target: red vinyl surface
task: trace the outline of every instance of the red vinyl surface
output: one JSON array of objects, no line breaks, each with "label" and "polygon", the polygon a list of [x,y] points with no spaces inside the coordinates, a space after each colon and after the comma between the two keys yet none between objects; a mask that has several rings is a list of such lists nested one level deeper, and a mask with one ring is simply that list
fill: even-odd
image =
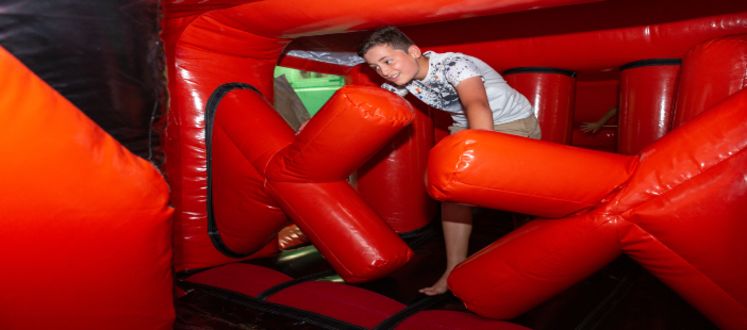
[{"label": "red vinyl surface", "polygon": [[542,133],[542,140],[555,142],[563,144],[570,144],[573,121],[573,108],[575,93],[575,79],[569,75],[558,73],[550,73],[535,69],[534,71],[512,73],[504,75],[507,83],[528,98],[535,110]]},{"label": "red vinyl surface", "polygon": [[0,47],[0,70],[4,84],[0,91],[0,117],[6,127],[0,131],[3,160],[0,166],[0,222],[0,259],[4,263],[0,285],[0,327],[7,329],[170,329],[173,321],[170,230],[172,210],[168,205],[168,186],[154,165],[131,153],[5,50]]},{"label": "red vinyl surface", "polygon": [[[742,260],[747,244],[740,234],[747,230],[743,217],[747,212],[747,186],[743,177],[747,174],[747,111],[747,90],[742,90],[668,134],[642,151],[637,169],[608,197],[599,196],[598,205],[588,212],[559,220],[536,220],[520,228],[473,256],[455,270],[449,279],[449,287],[472,310],[482,315],[500,318],[514,317],[598,269],[621,251],[628,254],[676,291],[722,328],[738,329],[747,326],[747,293],[742,279],[747,277],[747,268]],[[539,177],[543,170],[520,172],[504,170],[498,173],[511,173],[515,181],[529,184],[496,181],[494,172],[482,171],[483,176],[444,175],[454,167],[469,169],[475,160],[485,161],[474,147],[465,150],[445,139],[436,149],[451,147],[459,151],[445,158],[433,157],[428,177],[449,178],[430,181],[431,189],[446,194],[437,198],[490,206],[490,197],[504,200],[508,191],[527,196],[526,187]],[[505,139],[497,133],[484,132],[483,135],[454,135],[454,140],[468,141],[469,146],[492,140],[518,146],[526,142],[540,147],[544,142],[525,139]],[[526,152],[534,149],[522,146],[525,153],[511,163],[556,163],[567,161],[551,152]],[[457,190],[453,195],[443,187],[462,185],[470,184],[471,195],[483,195],[482,199],[469,199],[470,194]],[[583,185],[567,183],[570,190],[588,190]],[[587,171],[567,174],[580,179],[591,174]],[[544,186],[530,193],[557,192]],[[544,203],[537,203],[533,207],[540,208]],[[600,162],[588,162],[597,166]],[[542,200],[533,196],[530,200]]]},{"label": "red vinyl surface", "polygon": [[676,90],[679,70],[679,64],[670,64],[666,65],[648,65],[622,70],[620,82],[620,105],[618,110],[619,122],[619,131],[618,152],[625,154],[637,154],[645,147],[662,137],[670,130],[674,109],[674,95]]},{"label": "red vinyl surface", "polygon": [[747,87],[747,80],[745,76],[747,71],[747,37],[741,35],[714,39],[696,46],[687,53],[683,60],[683,68],[681,72],[680,83],[675,103],[676,108],[672,126],[677,127],[688,121],[700,113],[720,102],[729,96]]}]

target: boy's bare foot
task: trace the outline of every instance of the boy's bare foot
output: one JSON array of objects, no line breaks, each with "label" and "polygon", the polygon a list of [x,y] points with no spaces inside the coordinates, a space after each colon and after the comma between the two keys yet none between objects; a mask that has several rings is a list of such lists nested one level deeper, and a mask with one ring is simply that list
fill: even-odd
[{"label": "boy's bare foot", "polygon": [[420,289],[419,292],[429,296],[433,296],[443,294],[448,291],[447,280],[451,270],[447,270],[432,286]]}]

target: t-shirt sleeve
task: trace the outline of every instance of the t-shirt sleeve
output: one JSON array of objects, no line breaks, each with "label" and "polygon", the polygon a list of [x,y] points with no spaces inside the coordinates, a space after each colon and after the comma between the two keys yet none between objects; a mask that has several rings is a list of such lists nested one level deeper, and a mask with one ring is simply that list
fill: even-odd
[{"label": "t-shirt sleeve", "polygon": [[446,80],[453,86],[458,86],[463,80],[477,76],[482,77],[476,64],[464,56],[455,55],[445,59],[444,72]]},{"label": "t-shirt sleeve", "polygon": [[408,94],[408,90],[405,88],[399,88],[387,83],[382,83],[381,88],[385,89],[402,97],[404,97]]}]

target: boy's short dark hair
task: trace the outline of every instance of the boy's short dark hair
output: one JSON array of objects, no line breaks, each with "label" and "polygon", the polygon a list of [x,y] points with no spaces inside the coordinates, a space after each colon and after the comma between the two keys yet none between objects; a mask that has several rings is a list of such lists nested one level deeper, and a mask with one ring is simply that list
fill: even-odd
[{"label": "boy's short dark hair", "polygon": [[378,45],[389,45],[393,48],[405,51],[414,44],[413,41],[397,28],[392,26],[388,26],[374,31],[361,45],[358,50],[358,55],[362,57],[371,48]]}]

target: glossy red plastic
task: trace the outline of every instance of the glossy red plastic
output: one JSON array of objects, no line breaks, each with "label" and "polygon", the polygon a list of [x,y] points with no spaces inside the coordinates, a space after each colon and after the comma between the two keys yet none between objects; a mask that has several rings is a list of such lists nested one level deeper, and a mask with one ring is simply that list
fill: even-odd
[{"label": "glossy red plastic", "polygon": [[[358,195],[345,180],[350,173],[368,159],[395,134],[412,121],[413,111],[409,104],[397,96],[377,87],[346,86],[335,94],[296,136],[259,93],[248,90],[234,90],[223,99],[216,115],[215,126],[220,128],[240,153],[265,179],[262,189],[268,193],[272,200],[269,206],[276,205],[296,223],[308,238],[346,281],[355,282],[365,281],[385,275],[407,262],[413,252]],[[257,249],[266,244],[268,239],[274,238],[285,223],[275,214],[245,211],[244,215],[230,228],[244,229],[243,243]],[[237,181],[223,187],[232,191],[247,199],[257,196],[250,193],[258,187]],[[214,205],[231,208],[242,205],[225,204],[232,201],[215,200]],[[212,172],[213,178],[223,176],[223,172]],[[260,206],[266,200],[258,200]],[[228,219],[219,219],[222,223]]]},{"label": "glossy red plastic", "polygon": [[465,203],[545,217],[562,217],[593,206],[627,180],[635,169],[637,158],[562,145],[494,132],[475,130],[465,130],[444,139],[431,150],[427,175],[429,193],[438,200]]},{"label": "glossy red plastic", "polygon": [[679,64],[659,64],[638,66],[625,69],[621,72],[620,85],[620,105],[618,111],[619,120],[618,151],[624,154],[637,154],[645,147],[662,137],[669,131],[673,115],[674,105],[674,95],[676,91],[679,68]]},{"label": "glossy red plastic", "polygon": [[572,135],[573,110],[575,91],[575,78],[569,74],[550,72],[545,72],[548,68],[536,68],[504,75],[505,80],[514,88],[523,94],[530,102],[534,108],[542,133],[542,140],[555,142],[563,144],[570,144]]},{"label": "glossy red plastic", "polygon": [[[360,195],[396,233],[407,233],[426,227],[434,217],[436,204],[428,195],[425,189],[424,179],[428,153],[433,144],[433,126],[429,108],[420,101],[410,102],[415,110],[413,123],[398,134],[357,171],[355,175],[355,186]],[[350,71],[346,79],[348,84],[379,86],[382,81],[375,80],[373,71],[359,65]]]},{"label": "glossy red plastic", "polygon": [[[747,275],[747,265],[741,261],[747,248],[747,242],[740,233],[747,231],[744,215],[747,211],[747,127],[747,90],[743,90],[673,131],[643,150],[638,167],[627,183],[588,212],[560,220],[535,221],[518,229],[472,257],[454,271],[449,280],[450,289],[474,311],[485,316],[504,318],[514,317],[592,273],[623,250],[676,291],[722,328],[739,329],[747,326],[747,293],[743,280]],[[529,153],[523,156],[544,164],[557,163],[559,159],[546,152],[541,155]],[[500,186],[492,185],[494,198],[504,198],[505,191],[520,191],[515,187],[505,184]],[[534,171],[517,175],[516,181],[533,182],[538,174]],[[493,173],[483,170],[485,183],[493,184]],[[477,180],[472,180],[473,192],[481,194],[488,190],[479,189]],[[463,135],[477,144],[487,137]],[[461,184],[462,177],[453,175],[449,184]],[[571,173],[578,179],[586,173]],[[587,187],[568,184],[576,190]],[[473,202],[462,197],[455,201]],[[528,140],[537,146],[543,142]],[[509,141],[516,144],[521,140]]]},{"label": "glossy red plastic", "polygon": [[170,239],[172,210],[168,205],[168,188],[162,176],[152,164],[134,155],[6,51],[0,47],[0,70],[4,84],[0,91],[0,117],[5,126],[0,132],[3,160],[0,164],[0,222],[0,259],[4,263],[0,285],[0,327],[7,329],[171,329],[174,316],[172,300],[171,249]]},{"label": "glossy red plastic", "polygon": [[743,35],[715,39],[698,45],[689,51],[683,60],[683,69],[681,73],[680,84],[675,105],[676,108],[673,121],[673,127],[678,127],[707,109],[722,101],[727,97],[747,87],[747,37]]}]

